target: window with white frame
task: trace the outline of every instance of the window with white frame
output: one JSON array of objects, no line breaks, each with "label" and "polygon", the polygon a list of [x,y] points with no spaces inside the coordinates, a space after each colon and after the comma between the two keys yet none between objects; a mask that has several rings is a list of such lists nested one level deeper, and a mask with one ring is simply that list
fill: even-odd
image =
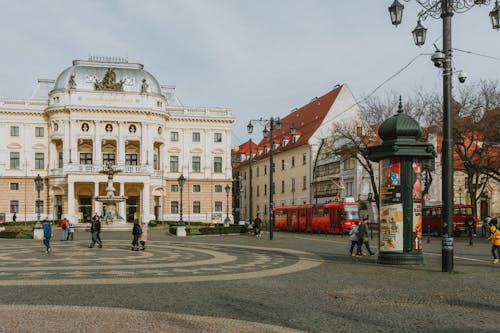
[{"label": "window with white frame", "polygon": [[19,201],[17,200],[11,200],[10,203],[10,213],[19,213]]},{"label": "window with white frame", "polygon": [[19,189],[19,183],[15,182],[16,183],[10,183],[10,190],[13,191],[18,191]]},{"label": "window with white frame", "polygon": [[175,131],[171,131],[170,134],[170,141],[173,142],[178,142],[179,140],[179,132]]},{"label": "window with white frame", "polygon": [[170,172],[179,172],[179,157],[177,156],[170,156]]},{"label": "window with white frame", "polygon": [[305,165],[307,164],[307,153],[303,153],[303,157],[302,155],[303,159],[302,164]]},{"label": "window with white frame", "polygon": [[214,173],[222,173],[222,157],[214,157]]},{"label": "window with white frame", "polygon": [[39,170],[43,170],[45,166],[44,159],[44,153],[35,153],[35,169]]},{"label": "window with white frame", "polygon": [[179,212],[179,205],[178,201],[171,201],[170,210],[171,214],[178,214]]},{"label": "window with white frame", "polygon": [[44,127],[35,127],[35,137],[44,137]]},{"label": "window with white frame", "polygon": [[19,137],[19,127],[17,126],[11,126],[10,129],[10,136],[13,137]]},{"label": "window with white frame", "polygon": [[195,192],[201,192],[201,185],[197,184],[193,184],[195,185],[192,185],[192,191]]},{"label": "window with white frame", "polygon": [[193,156],[192,159],[192,170],[193,172],[197,172],[199,173],[201,169],[201,157],[199,156]]},{"label": "window with white frame", "polygon": [[192,142],[199,142],[201,141],[201,137],[200,132],[192,132]]},{"label": "window with white frame", "polygon": [[10,169],[19,169],[20,167],[20,153],[18,152],[10,152]]},{"label": "window with white frame", "polygon": [[215,185],[214,187],[214,191],[220,193],[222,192],[222,185]]},{"label": "window with white frame", "polygon": [[196,214],[200,214],[201,212],[201,205],[200,201],[193,201],[193,213]]},{"label": "window with white frame", "polygon": [[223,210],[223,205],[222,201],[215,201],[214,206],[215,213],[216,212],[222,212]]},{"label": "window with white frame", "polygon": [[125,157],[125,164],[128,165],[138,165],[138,155],[136,154],[126,154]]},{"label": "window with white frame", "polygon": [[222,142],[222,133],[214,133],[214,141],[215,143],[219,143]]},{"label": "window with white frame", "polygon": [[173,192],[179,192],[179,185],[177,184],[171,184],[170,191]]}]

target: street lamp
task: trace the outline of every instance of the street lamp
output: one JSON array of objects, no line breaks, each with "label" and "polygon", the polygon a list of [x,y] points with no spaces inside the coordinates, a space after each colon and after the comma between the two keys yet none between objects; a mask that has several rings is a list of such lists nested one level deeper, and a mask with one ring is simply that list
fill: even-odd
[{"label": "street lamp", "polygon": [[[441,18],[443,23],[443,31],[442,36],[443,42],[442,50],[437,52],[442,53],[443,57],[432,59],[437,67],[443,68],[443,133],[442,156],[442,199],[443,203],[442,216],[443,229],[442,250],[442,272],[453,272],[453,253],[454,249],[453,242],[453,155],[452,121],[451,107],[452,73],[452,57],[451,20],[454,13],[461,13],[466,11],[477,5],[489,4],[491,0],[428,0],[424,1],[416,0],[418,4],[422,6],[424,10],[419,15],[419,22],[430,16],[437,19]],[[389,11],[392,24],[396,26],[400,24],[404,7],[398,0],[395,0],[393,4],[389,7]],[[425,41],[425,33],[421,24],[417,24],[417,28],[414,29],[413,33],[416,45],[421,46]],[[499,19],[500,7],[497,0],[495,7],[490,13],[493,28],[499,30]],[[408,3],[411,0],[403,0]]]},{"label": "street lamp", "polygon": [[[269,224],[270,240],[273,240],[273,222],[274,218],[273,213],[273,198],[274,186],[273,182],[274,164],[273,160],[274,146],[274,141],[273,130],[281,130],[282,122],[279,117],[271,117],[268,121],[261,118],[257,120],[250,120],[247,126],[247,130],[250,135],[253,131],[253,126],[252,122],[256,122],[260,124],[264,127],[263,133],[264,137],[268,137],[268,133],[269,135],[270,148],[269,157],[270,161],[269,174]],[[295,137],[296,131],[296,127],[291,123],[290,131],[291,135]],[[251,195],[250,196],[250,204],[252,199]],[[250,181],[251,179],[251,170],[250,172]],[[250,189],[250,194],[251,194],[251,187]]]},{"label": "street lamp", "polygon": [[227,184],[225,188],[226,194],[226,217],[224,221],[224,226],[229,226],[230,221],[229,214],[229,192],[231,191],[231,187],[228,185]]},{"label": "street lamp", "polygon": [[40,222],[40,203],[41,205],[40,198],[40,193],[43,189],[43,181],[42,177],[38,174],[35,178],[34,180],[37,193],[36,209],[37,215],[37,220],[36,224],[35,229],[41,229],[42,227],[41,223]]},{"label": "street lamp", "polygon": [[179,209],[180,215],[179,226],[185,226],[184,222],[183,221],[183,202],[182,198],[183,188],[185,181],[186,180],[182,173],[178,179],[177,179],[179,187],[180,195],[180,211]]},{"label": "street lamp", "polygon": [[[252,139],[250,135],[249,146],[249,224],[252,224],[252,219],[253,207],[252,196],[253,192],[252,185]],[[251,120],[247,126],[247,130],[248,134],[252,134],[253,130],[253,126],[251,122]]]}]

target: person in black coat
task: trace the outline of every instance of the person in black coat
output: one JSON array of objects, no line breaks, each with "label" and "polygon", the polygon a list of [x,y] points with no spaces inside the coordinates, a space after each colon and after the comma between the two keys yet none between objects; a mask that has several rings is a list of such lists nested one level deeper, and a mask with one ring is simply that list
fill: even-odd
[{"label": "person in black coat", "polygon": [[140,225],[138,220],[137,219],[134,223],[132,231],[133,237],[132,246],[131,250],[134,251],[139,251],[139,238],[142,233],[142,229]]},{"label": "person in black coat", "polygon": [[102,242],[100,237],[101,225],[100,219],[97,213],[96,213],[92,219],[91,229],[90,230],[92,234],[92,240],[89,246],[89,248],[93,248],[96,242],[98,243],[98,247],[102,249]]}]

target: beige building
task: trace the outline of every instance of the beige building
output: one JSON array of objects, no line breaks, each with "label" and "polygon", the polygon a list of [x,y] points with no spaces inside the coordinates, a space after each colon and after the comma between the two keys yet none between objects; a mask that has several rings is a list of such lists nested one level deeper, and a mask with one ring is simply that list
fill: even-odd
[{"label": "beige building", "polygon": [[230,108],[187,107],[180,104],[175,94],[175,87],[162,85],[138,63],[130,63],[123,59],[93,58],[86,61],[76,60],[54,80],[39,80],[33,96],[26,100],[0,100],[0,189],[0,213],[5,213],[6,220],[10,222],[15,212],[18,221],[36,219],[35,205],[36,195],[34,180],[38,173],[43,177],[44,187],[41,193],[41,218],[53,219],[65,217],[74,222],[88,221],[95,212],[102,212],[102,204],[94,200],[96,196],[106,194],[107,175],[102,172],[105,164],[110,161],[119,171],[114,177],[115,194],[127,196],[127,201],[118,204],[117,211],[123,220],[179,220],[180,196],[177,178],[182,174],[187,178],[183,192],[183,213],[185,221],[220,221],[226,202],[225,186],[231,182],[230,144],[232,117]]},{"label": "beige building", "polygon": [[[233,150],[233,155],[238,154],[236,160],[241,161],[235,173],[241,178],[240,189],[241,193],[239,206],[240,218],[247,221],[250,217],[250,203],[252,207],[252,219],[258,212],[266,223],[269,218],[269,193],[274,186],[273,199],[273,206],[313,204],[320,195],[319,180],[315,176],[313,171],[318,165],[317,154],[323,139],[329,136],[335,121],[347,121],[358,116],[359,109],[353,96],[347,85],[337,85],[333,90],[320,97],[316,97],[303,107],[294,110],[282,119],[282,129],[273,131],[272,141],[269,136],[263,138],[252,150],[252,159],[251,164],[248,142]],[[271,140],[273,145],[273,159],[274,165],[273,186],[270,185],[270,160]],[[297,128],[295,135],[291,135],[291,127]],[[250,182],[252,186],[252,195],[250,199]],[[250,179],[250,163],[252,170],[252,179]],[[256,124],[255,133],[259,129]],[[262,123],[260,120],[254,123]]]}]

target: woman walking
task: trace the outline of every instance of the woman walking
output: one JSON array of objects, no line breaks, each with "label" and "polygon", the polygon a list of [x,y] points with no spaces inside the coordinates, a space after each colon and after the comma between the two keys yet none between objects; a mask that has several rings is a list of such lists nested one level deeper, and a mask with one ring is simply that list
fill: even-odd
[{"label": "woman walking", "polygon": [[[359,226],[359,222],[356,221],[349,232],[349,237],[351,241],[350,252],[351,256],[361,255],[361,248],[358,243],[359,237],[358,239]],[[353,252],[356,245],[356,253]]]},{"label": "woman walking", "polygon": [[141,245],[141,250],[144,251],[145,251],[145,247],[147,240],[147,226],[145,222],[141,222],[141,228],[142,232],[140,236],[139,241]]},{"label": "woman walking", "polygon": [[496,223],[496,219],[492,219],[489,223],[490,229],[490,235],[488,238],[491,242],[492,243],[492,247],[491,251],[494,259],[492,264],[495,264],[500,263],[500,230],[497,228]]},{"label": "woman walking", "polygon": [[142,233],[142,230],[138,220],[137,219],[134,223],[132,231],[133,237],[132,246],[131,250],[134,251],[139,251],[139,238]]}]

